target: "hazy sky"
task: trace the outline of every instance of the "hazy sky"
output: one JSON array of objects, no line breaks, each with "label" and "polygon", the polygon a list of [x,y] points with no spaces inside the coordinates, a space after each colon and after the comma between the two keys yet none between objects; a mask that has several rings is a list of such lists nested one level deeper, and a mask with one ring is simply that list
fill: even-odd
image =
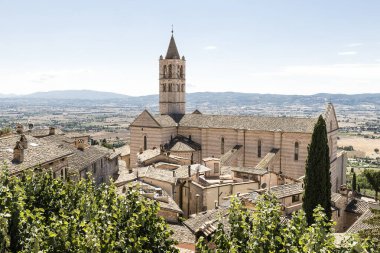
[{"label": "hazy sky", "polygon": [[180,54],[187,58],[187,91],[226,91],[289,94],[311,94],[320,92],[349,93],[380,92],[380,0],[268,0],[162,1],[92,0],[0,0],[0,93],[12,93],[23,94],[39,91],[70,89],[90,89],[136,95],[158,93],[158,59],[161,54],[165,56],[170,37],[171,24],[174,24],[174,34]]}]

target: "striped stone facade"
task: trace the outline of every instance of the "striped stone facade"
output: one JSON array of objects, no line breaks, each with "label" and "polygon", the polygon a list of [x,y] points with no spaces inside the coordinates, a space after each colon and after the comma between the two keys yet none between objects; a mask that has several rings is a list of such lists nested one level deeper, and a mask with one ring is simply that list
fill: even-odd
[{"label": "striped stone facade", "polygon": [[[196,158],[192,163],[200,163],[203,158],[210,157],[220,158],[225,153],[232,149],[237,145],[242,145],[238,155],[228,162],[230,166],[255,167],[272,149],[278,149],[277,159],[267,168],[276,172],[281,172],[288,177],[299,178],[305,174],[305,164],[307,157],[307,148],[310,143],[314,125],[318,118],[309,118],[240,116],[204,115],[198,112],[191,114],[186,114],[178,118],[166,109],[162,110],[161,103],[160,108],[161,115],[153,116],[146,110],[140,114],[130,126],[131,135],[131,166],[136,167],[138,153],[146,149],[159,148],[170,142],[172,138],[181,135],[201,145],[201,150],[196,154]],[[332,190],[336,192],[338,184],[344,181],[338,178],[340,173],[336,172],[337,149],[337,136],[338,124],[333,105],[328,103],[326,110],[323,114],[326,121],[330,152],[332,185]],[[162,91],[162,83],[167,80],[160,79],[160,104],[163,98],[167,98]],[[162,77],[164,60],[160,64],[160,77]],[[171,56],[179,53],[171,52]],[[179,56],[174,56],[176,62]],[[185,101],[184,96],[180,103]],[[178,100],[173,98],[173,103]],[[181,108],[180,113],[184,112]]]}]

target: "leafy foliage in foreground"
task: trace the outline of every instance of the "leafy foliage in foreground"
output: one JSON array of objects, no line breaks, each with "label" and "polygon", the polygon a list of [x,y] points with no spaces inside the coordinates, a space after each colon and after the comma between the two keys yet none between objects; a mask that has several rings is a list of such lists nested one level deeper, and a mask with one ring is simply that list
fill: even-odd
[{"label": "leafy foliage in foreground", "polygon": [[83,180],[79,182],[63,182],[59,179],[53,179],[49,173],[36,173],[28,172],[21,177],[11,177],[0,170],[0,252],[19,252],[23,253],[38,252],[89,252],[93,253],[108,252],[177,252],[170,237],[171,233],[163,219],[157,216],[158,206],[155,202],[143,198],[137,191],[131,190],[124,196],[119,196],[114,185],[109,186],[105,185],[97,186],[90,180]]},{"label": "leafy foliage in foreground", "polygon": [[364,221],[364,223],[366,223],[370,225],[370,228],[360,231],[359,233],[362,238],[369,238],[376,246],[376,247],[380,249],[380,210],[372,209],[371,210],[372,214],[373,212],[373,216],[367,220]]},{"label": "leafy foliage in foreground", "polygon": [[332,252],[378,252],[364,239],[362,245],[352,238],[346,239],[339,246],[335,245],[330,222],[326,222],[326,216],[320,206],[314,210],[314,217],[315,223],[310,226],[307,224],[305,212],[301,210],[295,213],[292,218],[287,222],[281,223],[281,216],[280,207],[276,198],[268,195],[263,195],[257,203],[255,211],[245,210],[237,199],[233,199],[228,214],[228,222],[231,228],[225,228],[221,222],[208,243],[205,238],[201,237],[197,245],[200,252],[205,253],[215,252],[220,253],[226,252],[237,253],[249,252],[256,253],[284,252],[291,253]]}]

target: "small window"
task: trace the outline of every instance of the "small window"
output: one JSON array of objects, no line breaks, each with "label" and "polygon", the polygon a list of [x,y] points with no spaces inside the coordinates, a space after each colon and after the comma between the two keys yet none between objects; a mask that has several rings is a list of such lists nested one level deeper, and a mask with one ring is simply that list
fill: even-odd
[{"label": "small window", "polygon": [[221,137],[221,154],[224,154],[225,153],[225,149],[224,148],[225,142],[224,137]]},{"label": "small window", "polygon": [[103,168],[103,157],[101,160],[101,168]]},{"label": "small window", "polygon": [[294,202],[298,202],[300,199],[300,195],[294,195],[293,194],[292,199],[293,204]]},{"label": "small window", "polygon": [[295,161],[298,161],[299,157],[299,143],[297,142],[295,142],[294,158]]},{"label": "small window", "polygon": [[144,150],[147,150],[147,136],[144,136]]},{"label": "small window", "polygon": [[261,155],[262,151],[261,153],[262,149],[262,144],[261,140],[258,140],[257,155],[259,158],[260,158],[262,154]]},{"label": "small window", "polygon": [[61,179],[64,179],[64,173],[63,168],[60,172],[61,176]]}]

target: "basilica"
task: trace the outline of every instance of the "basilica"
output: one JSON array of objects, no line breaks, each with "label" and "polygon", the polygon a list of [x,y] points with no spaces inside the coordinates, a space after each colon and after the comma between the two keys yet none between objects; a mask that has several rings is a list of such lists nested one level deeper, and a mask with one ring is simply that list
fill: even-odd
[{"label": "basilica", "polygon": [[[193,112],[186,112],[186,62],[185,57],[180,55],[173,35],[172,34],[166,56],[159,57],[159,115],[154,115],[145,109],[130,125],[130,133],[131,167],[145,166],[159,162],[185,165],[198,164],[205,165],[208,161],[215,160],[219,162],[213,169],[217,172],[219,168],[227,166],[233,168],[238,172],[251,172],[259,170],[265,170],[287,178],[298,179],[305,175],[305,162],[307,158],[307,148],[310,143],[313,129],[318,117],[276,117],[225,115],[214,115],[204,114],[197,110]],[[338,124],[333,104],[328,102],[325,111],[321,112],[326,122],[330,154],[332,191],[337,192],[339,188],[344,182],[345,169],[337,152],[337,138]],[[143,159],[144,153],[150,153],[155,154]]]}]

